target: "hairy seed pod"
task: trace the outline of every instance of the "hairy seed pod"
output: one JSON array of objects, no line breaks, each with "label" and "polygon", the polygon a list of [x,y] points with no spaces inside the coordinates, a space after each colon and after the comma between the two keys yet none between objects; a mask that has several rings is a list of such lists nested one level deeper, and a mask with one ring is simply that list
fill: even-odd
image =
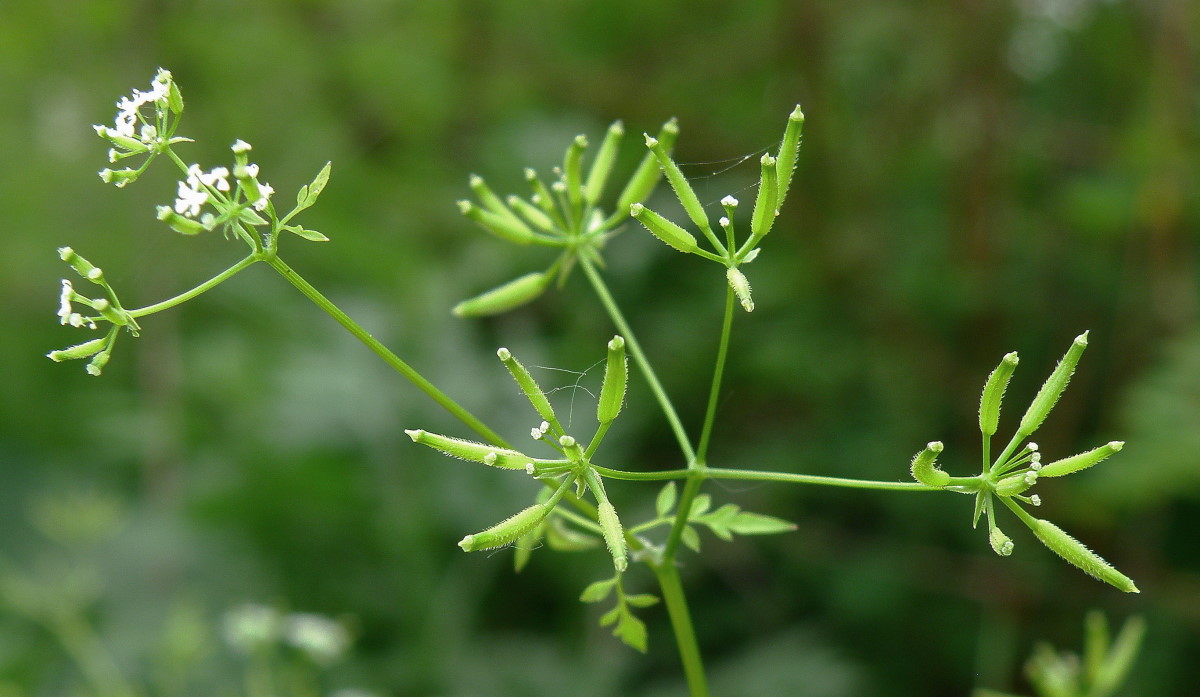
[{"label": "hairy seed pod", "polygon": [[492,527],[478,533],[465,536],[458,544],[464,551],[469,552],[485,550],[497,548],[514,542],[533,529],[545,519],[551,508],[544,504],[538,503],[525,509]]},{"label": "hairy seed pod", "polygon": [[992,371],[987,380],[981,396],[979,412],[979,421],[981,431],[986,438],[994,435],[998,427],[998,421],[1003,395],[1018,363],[1018,356],[1016,352],[1010,352],[1004,356],[1000,364]]},{"label": "hairy seed pod", "polygon": [[502,215],[486,210],[465,200],[459,200],[458,205],[461,213],[475,222],[489,232],[502,239],[518,244],[525,245],[530,243],[533,237],[533,232],[526,224],[514,215],[510,216]]},{"label": "hairy seed pod", "polygon": [[624,402],[628,376],[627,358],[624,338],[618,335],[609,341],[606,367],[597,407],[597,417],[600,424],[610,423],[619,415]]},{"label": "hairy seed pod", "polygon": [[1023,436],[1028,437],[1041,425],[1067,386],[1076,367],[1087,345],[1088,333],[1086,331],[1074,339],[1071,346],[1037,394],[1022,419],[1018,431]]},{"label": "hairy seed pod", "polygon": [[1010,556],[1013,550],[1014,545],[1011,539],[997,527],[992,527],[989,533],[989,541],[992,548],[998,556]]},{"label": "hairy seed pod", "polygon": [[655,236],[668,245],[681,252],[692,253],[698,249],[697,241],[691,234],[680,226],[638,203],[630,205],[630,215],[636,219]]},{"label": "hairy seed pod", "polygon": [[404,431],[416,443],[425,445],[453,457],[504,469],[523,470],[532,462],[531,458],[517,451],[501,448],[486,444],[435,434],[418,429]]},{"label": "hairy seed pod", "polygon": [[[652,152],[647,152],[619,196],[615,208],[615,215],[623,215],[630,205],[644,201],[653,189],[661,177],[661,169],[658,164],[656,155]],[[656,139],[665,152],[670,153],[678,136],[679,128],[676,119],[672,118],[663,124]]]},{"label": "hairy seed pod", "polygon": [[521,217],[530,224],[546,232],[556,232],[557,228],[551,218],[539,207],[515,195],[510,195],[505,199],[509,206]]},{"label": "hairy seed pod", "polygon": [[627,553],[621,523],[611,502],[604,500],[598,505],[598,521],[600,525],[603,537],[613,559],[615,568],[618,573],[624,572],[628,565]]},{"label": "hairy seed pod", "polygon": [[645,137],[647,147],[653,152],[659,164],[687,214],[696,226],[702,230],[711,230],[710,225],[702,205],[693,189],[680,169],[660,142],[646,133]]},{"label": "hairy seed pod", "polygon": [[475,317],[492,315],[502,313],[525,304],[539,297],[548,285],[549,278],[545,272],[535,272],[524,275],[474,297],[458,303],[452,310],[452,314],[459,317]]},{"label": "hairy seed pod", "polygon": [[1039,470],[1039,476],[1046,477],[1055,477],[1067,475],[1095,465],[1119,451],[1124,447],[1124,441],[1113,441],[1104,445],[1082,453],[1047,464]]},{"label": "hairy seed pod", "polygon": [[778,155],[776,164],[778,185],[777,208],[782,206],[787,194],[793,176],[799,150],[804,121],[804,115],[798,103],[790,114]]},{"label": "hairy seed pod", "polygon": [[731,288],[732,288],[742,307],[747,312],[752,312],[755,306],[752,298],[750,285],[745,275],[737,268],[731,267],[727,269],[727,280]]},{"label": "hairy seed pod", "polygon": [[108,338],[97,338],[65,349],[52,351],[45,355],[53,361],[58,362],[89,357],[99,353],[104,347]]},{"label": "hairy seed pod", "polygon": [[1003,478],[996,484],[995,491],[997,495],[1008,497],[1014,496],[1022,493],[1027,490],[1036,482],[1036,478],[1032,481],[1023,473],[1021,474],[1011,475]]},{"label": "hairy seed pod", "polygon": [[1080,542],[1052,523],[1043,519],[1036,519],[1029,527],[1043,544],[1067,561],[1097,579],[1107,583],[1125,592],[1140,593],[1132,580],[1117,570],[1100,556],[1093,552]]},{"label": "hairy seed pod", "polygon": [[589,171],[585,186],[585,200],[589,206],[595,205],[603,192],[605,185],[615,163],[618,146],[624,134],[623,123],[619,120],[610,125],[594,161]]},{"label": "hairy seed pod", "polygon": [[553,425],[561,432],[561,428],[549,400],[528,371],[511,353],[508,349],[503,347],[497,350],[497,355],[506,367],[533,407],[543,419]]},{"label": "hairy seed pod", "polygon": [[751,240],[748,244],[752,246],[769,232],[776,216],[778,209],[778,174],[776,166],[776,159],[765,153],[760,160],[761,173],[758,193],[756,199],[751,221]]},{"label": "hairy seed pod", "polygon": [[910,469],[913,477],[919,482],[928,486],[940,488],[946,486],[950,478],[946,472],[936,467],[935,461],[938,455],[943,449],[943,444],[938,441],[927,443],[927,447],[913,458]]},{"label": "hairy seed pod", "polygon": [[583,201],[583,190],[581,166],[583,154],[588,146],[588,139],[582,134],[576,136],[568,147],[564,157],[563,177],[566,188],[568,200],[577,210]]}]

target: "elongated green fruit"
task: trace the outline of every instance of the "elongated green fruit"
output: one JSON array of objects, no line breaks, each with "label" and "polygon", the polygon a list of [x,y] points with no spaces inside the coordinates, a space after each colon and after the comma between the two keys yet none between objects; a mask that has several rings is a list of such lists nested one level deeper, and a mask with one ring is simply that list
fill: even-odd
[{"label": "elongated green fruit", "polygon": [[107,338],[98,338],[83,343],[60,350],[54,350],[47,354],[48,358],[55,362],[61,362],[69,360],[86,358],[96,354],[103,350],[107,342]]},{"label": "elongated green fruit", "polygon": [[979,420],[981,432],[987,437],[994,435],[998,427],[998,420],[1004,393],[1018,363],[1018,356],[1016,352],[1010,352],[1004,356],[1000,364],[989,375],[982,393],[979,412]]},{"label": "elongated green fruit", "polygon": [[596,158],[589,171],[585,186],[585,199],[588,205],[595,205],[602,194],[606,183],[615,163],[618,146],[624,134],[623,123],[619,120],[611,124],[597,153]]},{"label": "elongated green fruit", "polygon": [[682,252],[689,253],[695,252],[698,248],[697,241],[689,232],[639,203],[635,203],[630,206],[630,215],[636,219],[654,235],[668,245]]},{"label": "elongated green fruit", "polygon": [[[661,177],[661,170],[658,164],[657,158],[653,152],[647,152],[619,196],[615,208],[614,217],[623,216],[625,211],[634,203],[642,202],[652,191]],[[657,137],[659,143],[663,150],[669,153],[672,149],[679,132],[679,128],[676,119],[672,118],[663,124]]]},{"label": "elongated green fruit", "polygon": [[493,191],[486,183],[483,178],[472,173],[469,178],[469,186],[486,209],[496,214],[515,219],[515,215]]},{"label": "elongated green fruit", "polygon": [[537,503],[525,509],[492,527],[478,533],[465,536],[458,544],[464,551],[469,552],[498,548],[516,541],[534,528],[546,518],[551,508],[545,504]]},{"label": "elongated green fruit", "polygon": [[540,207],[543,211],[552,216],[556,214],[555,203],[555,198],[540,179],[534,169],[530,168],[525,168],[524,173],[525,177],[530,186],[533,193],[532,199],[535,204]]},{"label": "elongated green fruit", "polygon": [[1013,550],[1014,545],[1011,539],[997,527],[992,527],[989,533],[989,541],[992,548],[998,556],[1010,556]]},{"label": "elongated green fruit", "polygon": [[910,469],[913,477],[919,482],[928,486],[943,488],[949,481],[949,474],[936,467],[935,461],[938,455],[943,449],[943,444],[938,441],[927,443],[927,447],[913,458]]},{"label": "elongated green fruit", "polygon": [[1092,683],[1093,693],[1099,695],[1110,695],[1117,690],[1128,674],[1139,651],[1145,632],[1145,620],[1138,615],[1128,619],[1118,634],[1101,666],[1095,671]]},{"label": "elongated green fruit", "polygon": [[597,408],[597,417],[600,424],[610,423],[619,415],[624,402],[628,376],[627,358],[624,339],[617,334],[608,344],[608,350],[606,367]]},{"label": "elongated green fruit", "polygon": [[613,559],[614,565],[617,572],[624,572],[628,566],[627,552],[621,524],[614,507],[609,501],[605,500],[598,505],[598,521],[600,525],[603,537]]},{"label": "elongated green fruit", "polygon": [[1087,345],[1088,333],[1086,331],[1074,339],[1071,346],[1037,394],[1022,419],[1018,431],[1022,436],[1029,436],[1041,425],[1065,389]]},{"label": "elongated green fruit", "polygon": [[768,233],[775,219],[778,209],[778,183],[777,160],[769,155],[764,154],[760,161],[761,170],[759,188],[751,220],[751,229],[752,241],[748,243],[752,247],[763,237]]},{"label": "elongated green fruit", "polygon": [[561,432],[561,427],[548,399],[529,372],[511,353],[508,349],[501,347],[496,353],[539,415]]},{"label": "elongated green fruit", "polygon": [[1095,465],[1119,451],[1124,447],[1124,441],[1114,441],[1082,453],[1050,463],[1042,467],[1038,472],[1039,477],[1055,477],[1067,475]]},{"label": "elongated green fruit", "polygon": [[79,255],[71,247],[67,246],[57,249],[58,253],[61,259],[67,263],[82,277],[99,285],[104,285],[102,271],[87,260]]},{"label": "elongated green fruit", "polygon": [[804,116],[799,103],[789,116],[785,132],[776,161],[778,185],[778,194],[776,208],[781,207],[788,192],[794,172],[801,140],[804,121]]},{"label": "elongated green fruit", "polygon": [[524,275],[474,297],[458,303],[452,310],[453,315],[460,317],[474,317],[498,314],[520,306],[529,302],[540,296],[547,286],[549,278],[545,272],[535,272]]},{"label": "elongated green fruit", "polygon": [[471,219],[485,229],[498,237],[517,244],[529,244],[533,237],[533,232],[525,223],[515,216],[501,215],[481,208],[465,200],[459,200],[458,205],[462,214]]},{"label": "elongated green fruit", "polygon": [[647,147],[653,152],[659,164],[690,219],[702,230],[711,230],[711,226],[700,202],[692,187],[680,169],[660,142],[646,133],[645,138]]},{"label": "elongated green fruit", "polygon": [[737,268],[731,267],[727,269],[727,280],[739,301],[743,309],[747,312],[752,312],[755,306],[752,297],[750,285],[745,275]]},{"label": "elongated green fruit", "polygon": [[526,470],[532,459],[524,454],[513,450],[500,448],[487,444],[439,435],[418,429],[404,431],[416,443],[424,445],[456,458],[476,462],[503,469]]},{"label": "elongated green fruit", "polygon": [[583,153],[588,146],[588,141],[585,135],[577,135],[568,147],[564,159],[564,181],[567,191],[568,199],[573,207],[578,207],[583,199],[581,166]]},{"label": "elongated green fruit", "polygon": [[1005,477],[998,482],[995,489],[996,493],[1001,496],[1010,497],[1022,493],[1030,488],[1036,481],[1038,476],[1031,473],[1025,473],[1012,475]]},{"label": "elongated green fruit", "polygon": [[1043,544],[1067,561],[1097,579],[1107,583],[1125,592],[1140,593],[1132,580],[1117,570],[1101,557],[1089,549],[1083,544],[1049,521],[1042,519],[1036,519],[1031,523],[1027,522],[1034,533]]},{"label": "elongated green fruit", "polygon": [[529,202],[515,195],[511,195],[506,198],[507,203],[516,213],[528,223],[546,232],[556,232],[557,228],[551,218],[540,208]]}]

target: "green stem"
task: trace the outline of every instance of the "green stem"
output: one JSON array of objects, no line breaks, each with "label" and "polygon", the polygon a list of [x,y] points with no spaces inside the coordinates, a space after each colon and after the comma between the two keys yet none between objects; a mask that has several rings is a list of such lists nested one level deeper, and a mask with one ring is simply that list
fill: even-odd
[{"label": "green stem", "polygon": [[130,315],[136,318],[156,313],[183,303],[211,289],[258,261],[259,257],[255,254],[251,254],[226,270],[209,280],[181,294],[161,302],[128,312]]},{"label": "green stem", "polygon": [[813,475],[796,474],[780,472],[714,468],[705,468],[704,473],[708,478],[756,481],[769,481],[787,483],[822,485],[849,488],[899,491],[941,491],[942,489],[928,486],[917,482],[898,482],[863,480]]},{"label": "green stem", "polygon": [[354,321],[278,257],[271,257],[265,261],[314,303],[328,314],[393,368],[443,408],[490,443],[499,447],[512,448],[507,442],[467,410],[441,391]]},{"label": "green stem", "polygon": [[721,335],[705,418],[695,460],[692,465],[705,460],[715,419],[715,413],[719,399],[720,389],[727,357],[732,327],[732,320],[734,312],[735,295],[733,289],[726,284],[726,301]]},{"label": "green stem", "polygon": [[672,627],[691,697],[708,697],[709,693],[701,655],[678,570],[672,562],[651,566],[656,575]]},{"label": "green stem", "polygon": [[630,353],[639,367],[657,400],[688,462],[695,461],[695,453],[674,407],[662,386],[628,323],[610,293],[603,279],[590,260],[581,255],[579,262],[605,309],[625,340]]}]

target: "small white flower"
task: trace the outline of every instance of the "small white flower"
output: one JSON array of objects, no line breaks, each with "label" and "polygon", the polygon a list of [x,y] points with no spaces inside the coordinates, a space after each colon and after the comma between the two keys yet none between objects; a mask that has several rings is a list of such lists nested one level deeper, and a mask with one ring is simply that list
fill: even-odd
[{"label": "small white flower", "polygon": [[261,195],[259,199],[253,203],[253,206],[256,211],[261,211],[265,209],[268,203],[270,196],[274,193],[274,189],[269,184],[263,183],[259,183],[259,190]]},{"label": "small white flower", "polygon": [[345,628],[338,622],[320,615],[308,613],[292,613],[285,618],[284,639],[288,644],[302,651],[315,661],[324,664],[332,663],[342,657],[350,645],[350,637]]},{"label": "small white flower", "polygon": [[240,154],[248,152],[253,148],[249,143],[239,139],[231,146],[231,150],[236,154]]},{"label": "small white flower", "polygon": [[731,221],[728,217],[723,216],[718,220],[719,224],[722,228],[726,228],[730,225]]},{"label": "small white flower", "polygon": [[64,325],[68,324],[69,320],[73,313],[73,309],[71,303],[74,293],[73,287],[70,281],[66,279],[62,279],[62,287],[60,297],[60,307],[57,314],[60,318],[60,323]]},{"label": "small white flower", "polygon": [[731,207],[736,207],[739,203],[738,199],[737,199],[731,195],[727,195],[721,199],[720,203],[724,206]]},{"label": "small white flower", "polygon": [[192,181],[191,176],[187,182],[179,182],[177,192],[177,198],[174,205],[175,212],[188,217],[194,217],[200,213],[201,208],[208,200],[208,193],[190,185]]},{"label": "small white flower", "polygon": [[1035,494],[1030,497],[1030,501],[1032,505],[1036,507],[1041,505],[1041,500],[1039,495]]}]

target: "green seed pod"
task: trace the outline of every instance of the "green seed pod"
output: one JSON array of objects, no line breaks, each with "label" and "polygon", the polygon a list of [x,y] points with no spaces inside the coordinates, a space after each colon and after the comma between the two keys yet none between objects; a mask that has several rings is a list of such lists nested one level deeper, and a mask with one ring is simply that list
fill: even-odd
[{"label": "green seed pod", "polygon": [[539,297],[548,285],[549,277],[545,272],[534,272],[522,276],[467,300],[458,303],[452,310],[452,314],[459,317],[473,317],[495,315],[523,305]]},{"label": "green seed pod", "polygon": [[630,215],[642,223],[644,227],[665,243],[681,252],[692,253],[698,249],[697,241],[689,232],[639,203],[635,203],[630,206]]},{"label": "green seed pod", "polygon": [[531,168],[525,168],[524,173],[525,177],[530,186],[533,193],[533,199],[534,203],[550,216],[556,216],[555,202],[555,198],[540,179],[535,171]]},{"label": "green seed pod", "polygon": [[996,484],[995,490],[997,495],[1008,497],[1014,496],[1022,493],[1027,490],[1037,481],[1034,477],[1032,482],[1025,474],[1018,474],[1005,477]]},{"label": "green seed pod", "polygon": [[70,265],[80,276],[99,285],[105,285],[102,281],[103,275],[100,269],[84,258],[79,255],[70,247],[62,247],[57,250],[59,255],[62,260]]},{"label": "green seed pod", "polygon": [[700,202],[692,187],[680,169],[660,142],[646,133],[645,137],[647,147],[653,152],[659,164],[689,217],[700,230],[711,230],[711,226]]},{"label": "green seed pod", "polygon": [[585,187],[585,200],[589,206],[594,205],[599,199],[603,192],[606,183],[615,163],[618,146],[624,134],[623,123],[619,120],[610,125],[608,130],[589,172]]},{"label": "green seed pod", "polygon": [[529,372],[511,353],[508,349],[503,347],[497,350],[497,355],[508,370],[534,408],[542,418],[551,424],[561,433],[562,429],[548,399]]},{"label": "green seed pod", "polygon": [[1010,556],[1013,550],[1014,545],[1011,539],[997,527],[992,527],[989,533],[989,541],[992,548],[998,556]]},{"label": "green seed pod", "polygon": [[439,435],[418,429],[404,431],[416,443],[425,445],[450,456],[469,461],[481,463],[498,468],[516,470],[525,470],[532,461],[530,457],[513,450],[500,448],[487,444]]},{"label": "green seed pod", "polygon": [[987,380],[981,396],[979,415],[980,430],[985,437],[990,437],[996,432],[1002,399],[1006,388],[1019,360],[1016,352],[1010,352],[1004,356],[997,368],[992,371]]},{"label": "green seed pod", "polygon": [[92,356],[103,350],[108,338],[97,338],[65,349],[52,351],[46,356],[55,362],[61,362],[69,360],[80,359]]},{"label": "green seed pod", "polygon": [[1022,419],[1018,431],[1023,436],[1029,436],[1041,425],[1067,386],[1084,350],[1087,346],[1088,333],[1086,331],[1074,339],[1071,346],[1037,394]]},{"label": "green seed pod", "polygon": [[750,285],[744,274],[737,268],[731,267],[727,269],[727,280],[739,301],[743,309],[747,312],[752,312],[755,306],[752,298]]},{"label": "green seed pod", "polygon": [[111,358],[111,345],[109,348],[96,354],[88,364],[85,369],[87,373],[93,376],[100,376],[103,368]]},{"label": "green seed pod", "polygon": [[1124,441],[1114,441],[1088,451],[1070,457],[1055,461],[1042,467],[1037,474],[1043,477],[1056,477],[1071,474],[1095,465],[1119,451],[1124,447]]},{"label": "green seed pod", "polygon": [[182,234],[193,235],[206,231],[206,227],[201,223],[197,221],[183,216],[177,213],[168,206],[162,205],[157,207],[156,211],[158,219],[166,223],[174,230]]},{"label": "green seed pod", "polygon": [[802,134],[804,120],[804,116],[799,103],[789,116],[788,121],[778,155],[776,164],[778,184],[777,208],[782,206],[785,199],[793,176]]},{"label": "green seed pod", "polygon": [[938,441],[927,443],[927,447],[913,458],[910,469],[913,477],[919,482],[928,486],[942,488],[949,482],[949,475],[935,466],[935,460],[943,449],[943,444]]},{"label": "green seed pod", "polygon": [[600,525],[603,537],[613,559],[615,568],[618,573],[624,572],[628,565],[627,553],[621,524],[614,507],[608,500],[600,502],[598,509],[598,521]]},{"label": "green seed pod", "polygon": [[485,229],[498,237],[517,244],[527,245],[532,241],[533,231],[515,216],[506,216],[487,211],[465,200],[459,200],[458,205],[462,214],[469,218]]},{"label": "green seed pod", "polygon": [[573,208],[578,209],[581,205],[583,198],[581,165],[583,153],[588,146],[588,141],[585,135],[577,135],[567,149],[564,159],[563,177],[568,199]]},{"label": "green seed pod", "polygon": [[1139,593],[1140,592],[1132,580],[1117,570],[1102,558],[1054,524],[1044,519],[1036,519],[1029,527],[1043,544],[1067,561],[1097,579],[1107,583],[1125,592]]},{"label": "green seed pod", "polygon": [[775,158],[764,154],[760,161],[761,171],[759,188],[751,220],[751,229],[752,241],[747,243],[752,247],[769,232],[778,211],[778,175],[776,166],[777,162]]},{"label": "green seed pod", "polygon": [[509,206],[521,217],[527,222],[544,231],[553,233],[557,231],[554,221],[540,208],[529,202],[514,195],[510,195],[506,199]]},{"label": "green seed pod", "polygon": [[545,504],[537,503],[527,508],[494,526],[478,533],[465,536],[458,544],[464,551],[469,552],[498,548],[516,541],[532,530],[545,519],[551,509]]},{"label": "green seed pod", "polygon": [[[613,218],[622,217],[631,204],[644,201],[654,188],[661,176],[661,170],[658,164],[657,158],[653,152],[648,152],[643,158],[619,196],[615,208]],[[672,149],[679,132],[677,121],[673,118],[663,124],[657,137],[660,146],[669,153]]]},{"label": "green seed pod", "polygon": [[558,441],[563,450],[564,456],[569,460],[573,462],[580,462],[583,458],[583,451],[577,440],[572,436],[568,435],[564,435],[559,437]]},{"label": "green seed pod", "polygon": [[623,406],[626,390],[628,375],[627,359],[624,338],[618,335],[608,342],[608,350],[606,367],[597,407],[597,417],[600,424],[610,423],[618,416]]},{"label": "green seed pod", "polygon": [[469,177],[469,186],[486,209],[498,215],[514,218],[514,214],[494,192],[486,183],[483,178],[472,173]]}]

